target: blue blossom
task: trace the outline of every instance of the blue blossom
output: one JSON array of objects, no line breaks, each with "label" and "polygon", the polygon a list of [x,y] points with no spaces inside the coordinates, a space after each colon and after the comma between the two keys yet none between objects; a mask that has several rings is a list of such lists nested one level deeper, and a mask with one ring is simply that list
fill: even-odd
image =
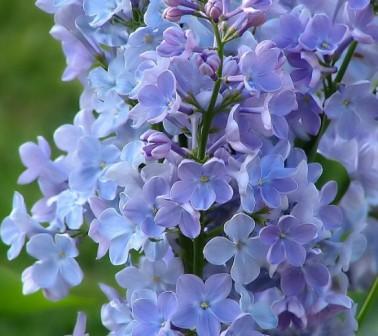
[{"label": "blue blossom", "polygon": [[84,0],[83,5],[84,10],[87,15],[92,18],[91,25],[95,27],[102,25],[108,21],[116,14],[121,13],[128,14],[131,10],[131,4],[130,0],[104,0],[106,1],[98,0]]},{"label": "blue blossom", "polygon": [[303,245],[308,243],[316,237],[317,231],[315,226],[311,224],[301,224],[294,216],[282,216],[277,225],[272,224],[262,229],[260,233],[260,238],[262,242],[270,246],[267,257],[272,264],[279,264],[285,261],[294,266],[301,266],[304,264],[306,257],[306,250]]},{"label": "blue blossom", "polygon": [[233,216],[233,218],[226,223],[224,227],[224,230],[228,238],[222,237],[215,237],[207,243],[204,249],[204,255],[207,260],[213,264],[218,265],[222,265],[232,258],[234,259],[231,271],[231,275],[234,281],[240,283],[247,284],[256,279],[260,272],[260,267],[258,260],[264,252],[264,248],[263,247],[257,238],[250,237],[255,226],[254,220],[247,215],[240,213]]},{"label": "blue blossom", "polygon": [[255,193],[256,191],[267,206],[273,208],[278,208],[281,203],[281,194],[289,193],[297,188],[297,184],[292,177],[295,173],[295,169],[291,168],[285,168],[283,156],[271,154],[263,157],[261,159],[257,157],[247,162],[245,166],[246,176],[243,176],[239,182],[241,190],[240,193],[242,206],[245,211],[252,212],[256,204]]},{"label": "blue blossom", "polygon": [[116,209],[110,208],[102,212],[98,218],[99,219],[92,221],[89,236],[99,244],[98,257],[102,257],[109,248],[109,256],[112,264],[117,265],[124,264],[128,259],[130,250],[134,249],[138,250],[142,245],[144,240],[143,236],[136,225],[132,223],[129,219],[117,213]]},{"label": "blue blossom", "polygon": [[132,307],[133,316],[136,320],[136,323],[133,329],[133,336],[142,336],[147,334],[152,336],[156,335],[163,336],[163,335],[170,336],[179,335],[179,331],[173,331],[171,328],[170,322],[177,309],[178,305],[176,295],[172,292],[164,292],[154,299],[146,299],[142,298],[135,301]]},{"label": "blue blossom", "polygon": [[229,184],[224,164],[221,160],[215,159],[211,159],[202,165],[193,161],[187,160],[182,161],[178,169],[178,176],[181,180],[174,184],[171,191],[174,198],[182,202],[190,201],[194,209],[199,210],[207,210],[215,202],[222,204],[230,200],[233,194],[233,190]]},{"label": "blue blossom", "polygon": [[281,51],[277,48],[265,48],[262,45],[260,48],[256,47],[256,51],[251,51],[246,53],[241,57],[240,64],[241,73],[244,75],[244,83],[247,89],[251,91],[255,91],[274,92],[280,89],[282,85],[282,82],[279,70],[280,64]]},{"label": "blue blossom", "polygon": [[147,121],[150,123],[159,123],[170,113],[175,113],[179,108],[181,101],[180,97],[176,94],[176,82],[173,74],[169,71],[164,71],[157,79],[157,85],[146,85],[139,91],[138,96],[139,103],[131,110],[129,116],[134,122],[134,127],[140,127],[143,123]]},{"label": "blue blossom", "polygon": [[369,127],[373,125],[377,125],[378,111],[378,100],[376,96],[371,93],[370,82],[366,81],[362,81],[342,88],[330,97],[325,107],[325,112],[330,119],[337,120],[336,127],[339,134],[346,139],[350,139],[355,136],[360,124],[362,124]]},{"label": "blue blossom", "polygon": [[26,247],[27,253],[38,260],[31,268],[31,277],[33,282],[39,287],[46,290],[49,290],[62,282],[69,286],[75,286],[81,283],[83,275],[79,265],[74,258],[78,256],[78,252],[73,239],[66,235],[62,234],[58,234],[54,237],[47,233],[41,233],[32,236]]},{"label": "blue blossom", "polygon": [[299,39],[300,42],[303,47],[308,50],[314,50],[318,51],[321,55],[332,55],[336,50],[340,43],[341,43],[347,32],[347,26],[340,24],[334,24],[328,16],[324,14],[317,14],[312,18],[311,18],[306,27],[305,30]]},{"label": "blue blossom", "polygon": [[146,235],[153,237],[159,237],[163,231],[163,227],[157,225],[155,221],[155,216],[158,211],[157,201],[157,197],[165,195],[169,193],[169,185],[162,177],[155,177],[146,182],[140,195],[136,195],[128,199],[124,208],[124,213],[129,219],[138,224]]},{"label": "blue blossom", "polygon": [[23,196],[19,193],[15,192],[13,199],[12,211],[10,215],[5,218],[2,222],[0,228],[0,236],[2,240],[5,244],[10,246],[7,255],[8,259],[11,260],[15,259],[20,253],[25,243],[26,238],[36,233],[43,232],[43,229],[38,222],[31,217],[28,213],[26,207]]},{"label": "blue blossom", "polygon": [[116,280],[120,286],[127,289],[129,298],[135,292],[142,289],[150,289],[156,292],[172,291],[179,276],[183,273],[183,269],[181,261],[177,258],[173,258],[167,262],[163,260],[158,260],[153,262],[147,259],[143,258],[140,263],[140,267],[130,266],[121,271],[116,274]]},{"label": "blue blossom", "polygon": [[193,275],[185,274],[180,277],[177,281],[176,292],[178,300],[178,309],[172,320],[175,325],[182,328],[189,329],[196,328],[198,336],[212,335],[216,335],[220,333],[221,323],[229,324],[237,317],[240,311],[237,303],[231,299],[227,298],[231,292],[232,282],[229,274],[217,274],[210,276],[204,284],[201,279]]},{"label": "blue blossom", "polygon": [[[100,178],[102,176],[103,170],[108,164],[115,162],[118,158],[120,153],[117,147],[113,145],[105,145],[95,138],[90,136],[86,136],[81,138],[77,148],[78,167],[71,173],[69,179],[70,185],[73,190],[91,193],[96,188]],[[106,187],[105,180],[103,185]]]}]

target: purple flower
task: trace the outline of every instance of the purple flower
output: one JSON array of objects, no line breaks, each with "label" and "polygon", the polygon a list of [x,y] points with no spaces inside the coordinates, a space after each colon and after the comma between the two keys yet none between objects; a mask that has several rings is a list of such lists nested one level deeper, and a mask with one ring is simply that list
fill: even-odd
[{"label": "purple flower", "polygon": [[202,165],[196,162],[189,160],[183,160],[178,168],[178,176],[180,180],[173,185],[171,192],[174,199],[184,203],[189,200],[195,210],[208,210],[214,202],[221,204],[225,203],[230,200],[233,194],[233,190],[228,183],[228,178],[226,174],[226,169],[223,161],[213,158]]},{"label": "purple flower", "polygon": [[85,332],[86,329],[86,326],[87,318],[86,314],[82,312],[78,312],[77,319],[72,336],[88,336],[90,335]]},{"label": "purple flower", "polygon": [[97,182],[101,183],[100,179],[102,175],[104,168],[108,166],[108,164],[113,163],[119,158],[120,151],[114,144],[106,145],[102,143],[96,138],[88,136],[85,136],[81,138],[77,148],[77,152],[78,166],[70,175],[69,180],[71,188],[77,191],[84,192],[92,192],[97,186]]},{"label": "purple flower", "polygon": [[334,24],[328,16],[324,14],[316,14],[308,23],[304,32],[300,37],[299,41],[304,48],[311,51],[315,50],[324,55],[332,55],[340,44],[345,36],[347,31],[347,27],[342,24]]},{"label": "purple flower", "polygon": [[297,104],[296,97],[294,91],[287,90],[279,93],[275,95],[269,100],[268,104],[268,108],[270,116],[270,121],[266,123],[269,123],[271,127],[274,135],[281,139],[287,139],[289,135],[289,126],[285,117],[292,111],[296,109],[298,105]]},{"label": "purple flower", "polygon": [[361,10],[365,8],[370,4],[370,0],[348,0],[348,5],[351,9],[356,10]]},{"label": "purple flower", "polygon": [[294,216],[282,216],[279,220],[277,225],[272,224],[262,229],[260,233],[260,238],[263,243],[270,246],[267,257],[269,262],[276,265],[285,261],[294,266],[301,266],[304,264],[306,257],[306,250],[303,245],[308,243],[316,237],[317,233],[316,227],[311,224],[301,224]]},{"label": "purple flower", "polygon": [[159,210],[157,212],[155,218],[155,223],[161,226],[168,228],[178,226],[182,234],[187,237],[192,238],[197,237],[200,233],[201,229],[200,220],[200,216],[199,212],[194,210],[192,206],[188,203],[181,203],[173,199],[163,198],[159,198],[158,202],[159,206]]},{"label": "purple flower", "polygon": [[204,284],[200,278],[193,275],[185,274],[180,277],[177,281],[176,291],[178,299],[178,310],[172,320],[175,325],[181,328],[190,329],[196,328],[198,336],[202,336],[219,335],[220,331],[221,323],[229,324],[239,315],[240,309],[237,303],[233,300],[227,298],[230,293],[232,285],[231,277],[227,274],[218,274],[210,276]]},{"label": "purple flower", "polygon": [[146,85],[139,91],[138,96],[139,103],[129,112],[129,116],[134,122],[134,127],[140,127],[143,123],[147,121],[150,123],[160,123],[169,113],[173,113],[177,111],[181,103],[181,99],[176,92],[176,81],[174,75],[169,71],[164,71],[157,79],[156,85]]},{"label": "purple flower", "polygon": [[179,332],[171,330],[171,326],[170,322],[178,307],[176,295],[172,292],[162,292],[156,300],[142,298],[137,300],[133,303],[132,310],[136,323],[133,329],[133,336],[144,336],[148,335],[155,336],[172,336],[179,335]]},{"label": "purple flower", "polygon": [[128,260],[129,252],[132,248],[137,250],[142,246],[144,239],[137,226],[128,219],[120,214],[113,208],[110,208],[103,211],[98,218],[92,222],[89,234],[90,237],[99,244],[98,258],[102,257],[109,249],[109,257],[113,265],[119,265],[124,264]]},{"label": "purple flower", "polygon": [[233,322],[229,328],[220,335],[223,336],[262,336],[264,335],[254,329],[255,327],[255,322],[250,314],[242,314],[234,321]]},{"label": "purple flower", "polygon": [[31,268],[31,275],[32,279],[37,286],[43,289],[48,289],[52,288],[61,281],[70,286],[76,286],[83,280],[83,274],[79,265],[74,258],[78,256],[78,252],[74,240],[67,235],[61,234],[57,234],[54,239],[50,234],[42,233],[33,236],[27,244],[27,253],[38,260]]},{"label": "purple flower", "polygon": [[261,159],[257,157],[247,163],[245,168],[246,174],[245,179],[243,176],[239,184],[241,184],[240,189],[242,207],[245,211],[252,212],[254,209],[256,203],[255,196],[255,190],[266,205],[271,208],[276,208],[280,207],[281,201],[281,194],[288,193],[297,189],[297,185],[292,177],[295,173],[295,169],[291,168],[285,168],[283,158],[279,155],[272,154],[265,156]]},{"label": "purple flower", "polygon": [[204,257],[211,263],[217,265],[222,265],[232,258],[234,259],[231,271],[231,276],[237,283],[248,284],[257,278],[260,272],[260,266],[258,262],[259,256],[265,252],[264,248],[256,237],[254,238],[250,237],[255,226],[253,219],[242,213],[240,213],[233,216],[224,226],[224,230],[228,238],[224,237],[215,237],[207,243],[204,249]]},{"label": "purple flower", "polygon": [[130,266],[121,271],[116,274],[116,279],[119,285],[127,290],[128,298],[136,291],[143,289],[150,289],[159,293],[165,291],[174,289],[177,280],[182,273],[183,275],[183,266],[180,259],[176,258],[173,258],[167,262],[163,260],[151,261],[145,258],[143,258],[140,263],[139,267]]},{"label": "purple flower", "polygon": [[172,147],[172,143],[169,137],[165,133],[152,130],[148,130],[141,136],[141,140],[143,140],[147,144],[143,147],[143,151],[147,159],[152,159],[157,160],[166,158]]},{"label": "purple flower", "polygon": [[306,312],[304,307],[297,297],[293,296],[289,296],[291,297],[286,297],[278,301],[274,302],[272,307],[274,311],[279,317],[279,328],[284,330],[291,326],[301,329],[305,328],[307,323]]},{"label": "purple flower", "polygon": [[370,82],[366,81],[361,81],[345,87],[341,87],[340,90],[333,94],[327,102],[325,106],[325,112],[330,119],[336,121],[336,125],[337,133],[342,137],[346,139],[350,139],[356,136],[361,124],[367,127],[377,126],[378,117],[378,99],[371,91]]},{"label": "purple flower", "polygon": [[178,27],[174,26],[166,29],[163,34],[163,39],[162,43],[158,46],[156,50],[159,55],[163,57],[170,57],[188,54],[190,55],[192,51],[196,44],[193,34],[190,30],[185,31]]},{"label": "purple flower", "polygon": [[137,193],[127,201],[124,210],[125,215],[131,220],[139,225],[145,234],[151,237],[159,237],[165,229],[155,223],[155,216],[158,210],[156,201],[158,196],[163,196],[169,194],[169,186],[165,179],[158,177],[154,177],[144,184],[141,194]]},{"label": "purple flower", "polygon": [[102,25],[111,19],[112,16],[121,12],[128,14],[132,9],[130,0],[84,0],[83,5],[84,10],[87,16],[91,17],[93,19],[90,23],[93,27],[97,27]]},{"label": "purple flower", "polygon": [[11,260],[15,259],[20,253],[25,243],[26,237],[39,232],[42,232],[43,230],[39,223],[32,218],[27,212],[23,196],[16,191],[13,197],[13,206],[11,214],[2,221],[0,228],[0,236],[2,240],[5,244],[10,246],[7,255],[8,259]]},{"label": "purple flower", "polygon": [[310,262],[306,262],[302,267],[297,267],[287,266],[281,274],[281,288],[286,295],[291,296],[296,296],[301,294],[304,289],[306,285],[313,289],[318,290],[328,285],[330,278],[330,274],[326,266],[318,262]]},{"label": "purple flower", "polygon": [[50,157],[51,155],[51,150],[49,145],[46,140],[42,137],[38,137],[38,143],[28,142],[20,146],[19,151],[22,162],[27,169],[22,173],[18,180],[18,183],[23,184],[28,184],[32,182],[36,179],[42,178],[46,178],[56,183],[60,183],[68,179],[65,173],[59,166],[59,165],[51,161]]},{"label": "purple flower", "polygon": [[255,51],[250,51],[242,55],[240,62],[240,68],[241,72],[244,76],[244,83],[247,90],[254,91],[275,92],[281,88],[282,84],[280,73],[280,66],[281,50],[277,48],[271,48],[265,49],[258,46]]}]

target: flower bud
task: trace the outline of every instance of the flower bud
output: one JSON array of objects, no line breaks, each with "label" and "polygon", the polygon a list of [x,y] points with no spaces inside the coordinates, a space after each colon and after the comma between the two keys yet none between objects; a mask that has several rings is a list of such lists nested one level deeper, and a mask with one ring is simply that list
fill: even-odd
[{"label": "flower bud", "polygon": [[221,0],[210,0],[206,3],[205,8],[205,13],[216,22],[218,21],[223,12],[223,4]]},{"label": "flower bud", "polygon": [[143,150],[147,159],[153,159],[157,160],[165,158],[171,150],[171,141],[167,135],[161,132],[156,131],[152,130],[149,130],[140,136],[142,141],[146,142],[146,144],[143,148]]},{"label": "flower bud", "polygon": [[182,9],[175,7],[169,7],[165,9],[163,13],[163,17],[167,20],[173,22],[179,22],[182,16],[187,15],[193,14],[196,11],[193,9]]},{"label": "flower bud", "polygon": [[215,51],[206,51],[204,52],[196,55],[196,62],[198,66],[201,73],[208,76],[213,77],[215,74],[220,64],[220,60],[218,56]]}]

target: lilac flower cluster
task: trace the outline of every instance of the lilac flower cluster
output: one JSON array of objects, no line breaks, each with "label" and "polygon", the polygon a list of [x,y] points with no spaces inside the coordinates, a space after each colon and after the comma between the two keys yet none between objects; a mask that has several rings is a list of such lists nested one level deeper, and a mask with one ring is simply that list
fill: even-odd
[{"label": "lilac flower cluster", "polygon": [[[54,15],[55,23],[51,35],[61,42],[67,61],[63,80],[79,79],[83,86],[79,111],[72,124],[60,126],[54,134],[55,145],[63,154],[52,159],[50,146],[43,137],[20,146],[20,157],[26,169],[19,178],[19,184],[38,183],[42,196],[28,212],[21,194],[15,193],[12,213],[1,224],[1,239],[9,246],[8,259],[16,259],[26,243],[26,252],[37,261],[21,274],[25,295],[40,290],[51,300],[61,299],[83,280],[83,273],[76,259],[82,239],[92,239],[98,246],[97,259],[108,254],[111,264],[125,267],[114,276],[125,295],[105,285],[100,286],[110,302],[101,308],[102,323],[113,336],[180,335],[216,336],[307,335],[354,335],[357,327],[355,317],[356,305],[348,296],[348,291],[365,285],[378,272],[377,231],[374,209],[378,204],[378,106],[377,87],[378,33],[377,6],[369,1],[237,0],[37,0],[37,7]],[[85,336],[85,316],[80,312],[74,335]]]}]

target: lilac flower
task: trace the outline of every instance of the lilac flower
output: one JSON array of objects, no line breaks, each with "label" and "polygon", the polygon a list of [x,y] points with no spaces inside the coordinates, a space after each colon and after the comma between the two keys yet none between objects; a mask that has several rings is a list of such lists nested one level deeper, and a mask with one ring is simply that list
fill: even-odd
[{"label": "lilac flower", "polygon": [[237,319],[235,319],[229,328],[220,335],[222,336],[262,336],[264,335],[254,329],[254,322],[252,317],[248,314],[242,314],[244,315],[240,315]]},{"label": "lilac flower", "polygon": [[250,237],[255,225],[254,221],[247,215],[240,213],[233,216],[224,226],[224,230],[228,238],[222,237],[215,237],[207,243],[204,249],[204,257],[211,263],[217,265],[222,265],[232,258],[234,259],[231,271],[231,276],[237,283],[248,284],[257,278],[260,272],[260,266],[257,261],[259,256],[264,253],[264,249],[257,238]]},{"label": "lilac flower", "polygon": [[105,145],[93,137],[87,136],[81,138],[77,148],[78,166],[70,175],[69,180],[71,188],[78,191],[91,192],[96,187],[103,172],[103,168],[117,160],[119,156],[119,151],[117,147],[113,145]]},{"label": "lilac flower", "polygon": [[312,289],[319,290],[323,288],[328,285],[330,277],[329,271],[323,264],[314,262],[307,262],[301,267],[297,267],[287,266],[281,274],[281,287],[284,293],[289,296],[296,295],[300,295],[303,290],[307,284]]},{"label": "lilac flower", "polygon": [[158,196],[163,196],[169,194],[169,185],[162,177],[154,177],[146,182],[140,195],[137,194],[129,199],[126,203],[124,210],[125,215],[131,220],[139,225],[145,234],[151,237],[159,237],[164,230],[164,228],[156,224],[155,220],[155,216],[158,210],[156,201]]},{"label": "lilac flower", "polygon": [[134,122],[134,127],[140,127],[143,123],[147,121],[150,123],[160,123],[169,113],[173,113],[177,111],[180,105],[181,101],[180,97],[176,94],[176,81],[171,71],[165,71],[158,77],[156,86],[154,85],[147,85],[141,89],[138,95],[139,102],[130,112],[129,116]]},{"label": "lilac flower", "polygon": [[116,280],[120,286],[127,289],[129,298],[136,291],[143,289],[150,289],[157,292],[169,291],[173,289],[179,276],[183,273],[183,267],[179,258],[173,258],[167,262],[163,260],[151,261],[147,259],[143,258],[140,263],[139,268],[132,266],[130,266],[121,271],[116,274]]},{"label": "lilac flower", "polygon": [[370,1],[368,0],[349,0],[348,3],[348,5],[351,9],[356,10],[361,10],[367,7],[370,3]]},{"label": "lilac flower", "polygon": [[84,0],[83,5],[84,10],[87,15],[92,18],[91,25],[95,27],[100,26],[104,24],[113,17],[112,16],[121,12],[127,14],[131,11],[131,4],[130,0]]},{"label": "lilac flower", "polygon": [[183,160],[179,166],[178,171],[178,177],[181,179],[173,185],[171,192],[174,199],[183,202],[190,201],[194,209],[199,210],[208,210],[214,202],[221,204],[225,203],[230,200],[233,194],[233,190],[229,184],[224,163],[220,160],[213,158],[202,165],[193,161],[187,160]]},{"label": "lilac flower", "polygon": [[52,181],[59,183],[63,182],[67,178],[65,173],[62,169],[57,163],[52,162],[50,158],[51,154],[51,150],[49,145],[46,140],[42,137],[38,137],[38,144],[28,142],[19,147],[19,151],[21,159],[24,165],[27,169],[22,173],[18,180],[18,183],[23,184],[28,184],[39,178],[47,178]]},{"label": "lilac flower", "polygon": [[50,34],[57,40],[61,42],[64,53],[66,57],[67,66],[62,76],[62,81],[70,81],[76,78],[79,78],[86,74],[92,65],[96,54],[92,47],[88,47],[88,45],[83,38],[80,38],[80,33],[71,30],[66,26],[64,22],[59,22],[50,30]]},{"label": "lilac flower", "polygon": [[305,309],[302,304],[297,297],[293,296],[289,296],[291,297],[286,297],[278,301],[273,304],[273,309],[279,317],[279,328],[284,330],[291,326],[302,329],[306,327],[307,321]]},{"label": "lilac flower", "polygon": [[279,208],[281,201],[281,194],[288,193],[295,190],[298,186],[292,177],[295,173],[295,169],[291,168],[285,168],[282,156],[281,155],[265,155],[262,159],[258,158],[248,161],[245,167],[246,176],[242,176],[239,182],[241,190],[240,193],[242,206],[245,211],[252,212],[256,203],[255,196],[255,191],[257,192],[267,206],[273,208]]},{"label": "lilac flower", "polygon": [[[271,126],[273,134],[282,139],[287,139],[289,134],[289,126],[285,118],[289,113],[297,108],[297,103],[295,93],[292,91],[286,90],[288,91],[283,91],[275,95],[269,100],[268,105],[269,114],[270,120],[268,121],[263,120],[263,122]],[[264,115],[263,117],[263,118],[267,115]]]},{"label": "lilac flower", "polygon": [[307,50],[314,50],[318,51],[321,55],[332,55],[336,50],[339,45],[342,41],[345,36],[347,31],[347,27],[342,24],[333,24],[331,20],[327,15],[323,14],[316,14],[308,23],[304,32],[300,37],[299,40],[302,46]]},{"label": "lilac flower", "polygon": [[149,335],[153,336],[168,335],[172,336],[179,335],[179,332],[171,330],[170,322],[178,307],[176,295],[172,292],[162,292],[155,300],[149,299],[137,299],[132,306],[133,315],[136,320],[136,323],[133,329],[133,336],[140,336]]},{"label": "lilac flower", "polygon": [[190,238],[196,238],[200,233],[201,229],[200,220],[200,216],[199,212],[194,210],[192,206],[188,203],[182,203],[173,199],[165,198],[158,199],[159,209],[156,214],[155,219],[155,223],[163,227],[171,228],[170,227],[178,226],[183,235]]},{"label": "lilac flower", "polygon": [[98,219],[93,221],[90,229],[89,236],[99,244],[98,258],[103,256],[109,248],[109,256],[112,264],[117,265],[125,264],[128,259],[129,252],[132,248],[137,250],[141,247],[144,240],[142,235],[139,231],[135,224],[125,217],[118,214],[116,210],[112,208],[109,208],[102,212]]},{"label": "lilac flower", "polygon": [[27,212],[23,196],[16,191],[13,197],[13,203],[12,210],[11,214],[2,221],[0,228],[0,236],[2,240],[5,244],[10,246],[7,255],[8,259],[11,260],[15,259],[20,253],[25,243],[26,237],[36,233],[42,232],[43,230],[39,223],[32,218]]},{"label": "lilac flower", "polygon": [[255,91],[274,92],[280,89],[282,85],[281,77],[279,72],[280,68],[280,63],[281,51],[277,48],[264,49],[256,47],[256,51],[251,51],[242,55],[240,62],[240,68],[241,72],[244,76],[244,84],[249,91]]},{"label": "lilac flower", "polygon": [[190,55],[192,51],[196,45],[195,39],[192,32],[190,30],[184,31],[177,27],[169,27],[164,31],[163,36],[163,40],[156,50],[159,55],[163,57],[169,57],[183,55],[185,58],[185,55]]},{"label": "lilac flower", "polygon": [[198,336],[215,335],[219,335],[221,323],[229,324],[237,317],[240,311],[238,304],[234,301],[227,298],[230,293],[232,285],[232,280],[228,274],[217,274],[210,276],[204,284],[201,279],[193,275],[185,274],[180,277],[177,281],[176,291],[178,299],[178,310],[172,320],[175,325],[182,328],[189,329],[196,328]]},{"label": "lilac flower", "polygon": [[96,92],[99,97],[102,98],[106,97],[110,92],[114,91],[121,95],[127,95],[130,91],[130,85],[129,80],[130,74],[128,70],[127,72],[125,61],[124,54],[119,54],[112,62],[111,61],[106,71],[103,67],[97,67],[92,70],[88,75],[88,80],[91,86]]},{"label": "lilac flower", "polygon": [[357,135],[356,133],[359,128],[359,125],[365,125],[368,127],[377,124],[378,116],[378,98],[371,93],[370,83],[367,81],[362,81],[343,87],[333,95],[331,97],[327,102],[325,108],[325,112],[330,119],[337,121],[336,125],[338,134],[344,138],[349,139]]},{"label": "lilac flower", "polygon": [[76,286],[83,280],[83,274],[79,265],[74,258],[78,256],[78,252],[74,240],[67,235],[62,234],[58,234],[53,238],[50,234],[44,233],[33,235],[27,245],[27,253],[38,260],[31,268],[31,275],[32,279],[38,287],[48,290],[53,287],[58,283],[62,281],[70,286]]},{"label": "lilac flower", "polygon": [[88,336],[90,335],[85,332],[86,328],[86,324],[87,318],[84,312],[78,312],[77,319],[72,336]]},{"label": "lilac flower", "polygon": [[285,261],[294,266],[301,266],[304,264],[306,257],[306,250],[303,245],[308,243],[316,237],[317,233],[316,227],[311,224],[301,224],[294,216],[281,216],[277,225],[272,224],[262,229],[260,233],[260,238],[263,243],[270,246],[267,257],[269,262],[273,264],[279,264]]}]

